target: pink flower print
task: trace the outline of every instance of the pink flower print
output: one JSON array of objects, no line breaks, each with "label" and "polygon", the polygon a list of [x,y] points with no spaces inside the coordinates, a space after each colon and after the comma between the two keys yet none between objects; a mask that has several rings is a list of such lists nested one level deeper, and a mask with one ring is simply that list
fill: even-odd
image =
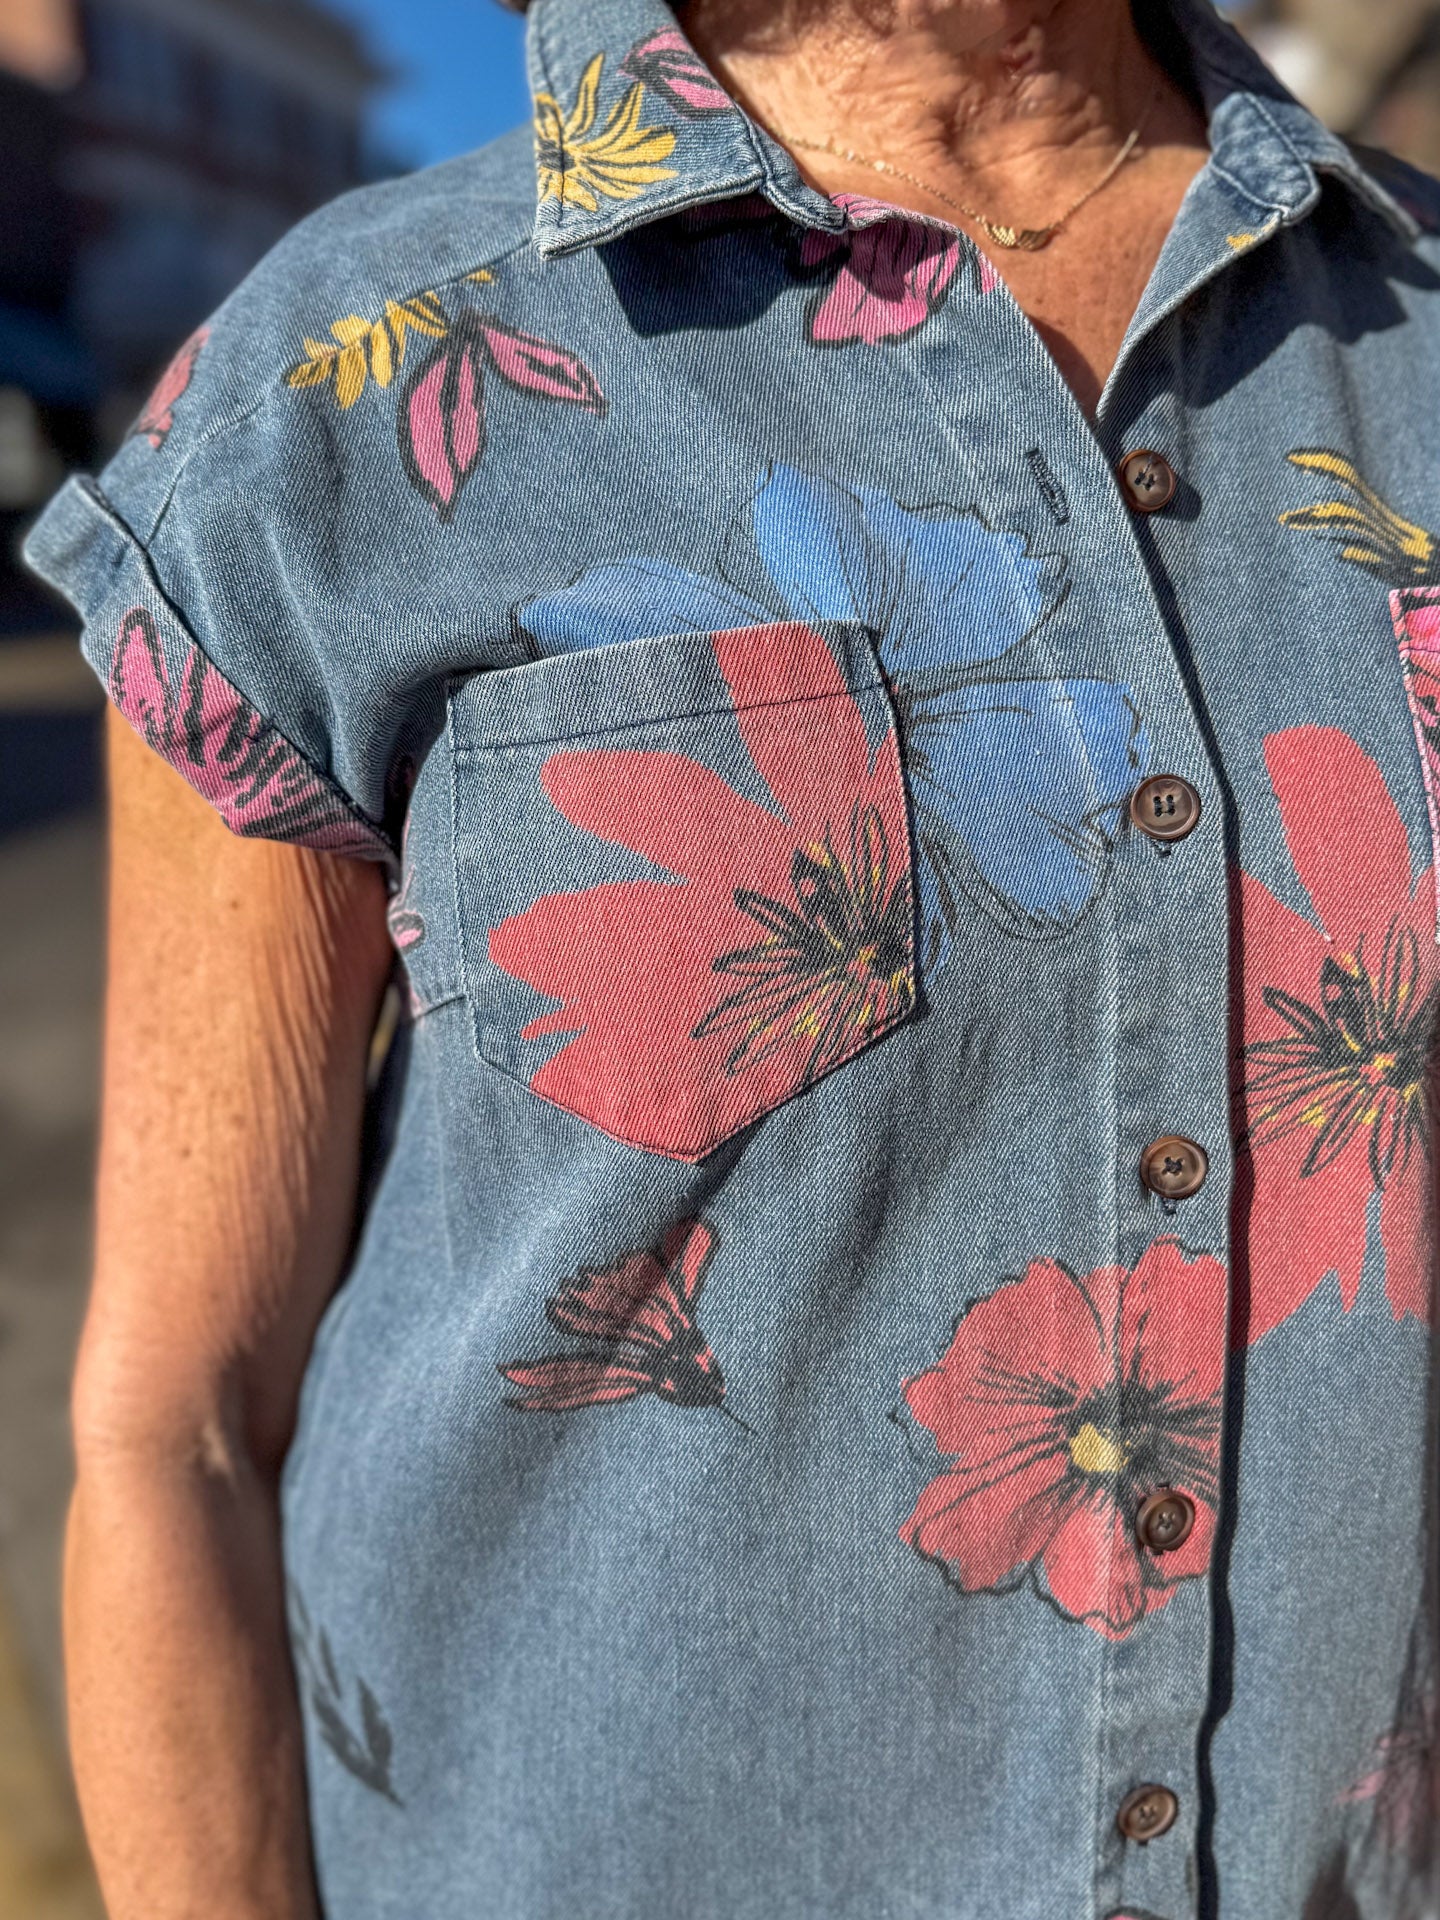
[{"label": "pink flower print", "polygon": [[689,117],[732,111],[735,103],[715,79],[678,28],[671,27],[658,32],[633,47],[622,64],[622,72],[647,85],[684,116]]},{"label": "pink flower print", "polygon": [[1440,857],[1440,585],[1396,588],[1390,595],[1391,612],[1427,795],[1433,846]]},{"label": "pink flower print", "polygon": [[898,213],[893,207],[858,196],[840,195],[835,200],[857,224],[840,234],[807,232],[801,246],[801,265],[818,269],[840,255],[839,272],[811,315],[810,338],[819,345],[876,344],[913,335],[944,304],[961,259],[959,237],[948,228]]},{"label": "pink flower print", "polygon": [[[1008,1591],[1027,1579],[1065,1616],[1119,1641],[1170,1600],[1179,1580],[1204,1574],[1209,1564],[1218,1497],[1221,1386],[1226,1357],[1227,1273],[1211,1256],[1190,1257],[1172,1240],[1152,1243],[1133,1270],[1107,1266],[1080,1278],[1045,1258],[967,1309],[939,1363],[905,1384],[908,1412],[933,1436],[946,1464],[922,1492],[900,1535],[967,1593]],[[1134,1525],[1142,1500],[1162,1488],[1185,1493],[1194,1505],[1195,1523],[1184,1544],[1161,1554],[1141,1550]]]},{"label": "pink flower print", "polygon": [[190,642],[178,678],[172,674],[157,625],[147,610],[136,606],[122,620],[109,678],[110,695],[127,722],[219,813],[227,826],[238,835],[284,840],[335,854],[388,860],[390,854],[381,835],[349,807]]},{"label": "pink flower print", "polygon": [[188,389],[198,357],[210,335],[209,327],[202,327],[192,334],[181,347],[162,374],[131,431],[132,435],[145,434],[153,449],[160,450],[173,425],[173,408]]},{"label": "pink flower print", "polygon": [[478,328],[494,371],[511,386],[539,397],[571,404],[602,418],[606,411],[606,403],[595,377],[575,353],[491,319],[481,318]]}]

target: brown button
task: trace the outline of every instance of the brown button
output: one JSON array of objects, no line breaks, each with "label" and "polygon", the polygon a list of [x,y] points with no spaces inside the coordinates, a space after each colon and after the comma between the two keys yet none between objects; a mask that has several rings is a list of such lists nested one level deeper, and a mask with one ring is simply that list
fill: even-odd
[{"label": "brown button", "polygon": [[1164,842],[1178,841],[1187,836],[1198,823],[1201,811],[1201,798],[1195,787],[1179,776],[1154,775],[1141,782],[1132,792],[1129,810],[1134,824],[1153,839]]},{"label": "brown button", "polygon": [[1147,514],[1161,510],[1168,505],[1175,493],[1177,482],[1175,471],[1163,455],[1151,449],[1139,449],[1126,454],[1118,465],[1118,476],[1128,504],[1134,511]]},{"label": "brown button", "polygon": [[1140,1165],[1141,1178],[1148,1189],[1164,1198],[1181,1199],[1194,1194],[1204,1182],[1208,1169],[1208,1159],[1203,1149],[1193,1141],[1180,1136],[1163,1136],[1150,1144],[1143,1153]]},{"label": "brown button", "polygon": [[1149,1494],[1142,1503],[1136,1516],[1136,1530],[1141,1546],[1153,1553],[1162,1553],[1176,1549],[1188,1539],[1193,1529],[1196,1517],[1195,1505],[1188,1495],[1172,1489],[1159,1489]]},{"label": "brown button", "polygon": [[1142,1845],[1168,1832],[1178,1818],[1179,1804],[1177,1796],[1168,1788],[1153,1784],[1146,1784],[1136,1788],[1126,1795],[1117,1812],[1117,1826],[1124,1837]]}]

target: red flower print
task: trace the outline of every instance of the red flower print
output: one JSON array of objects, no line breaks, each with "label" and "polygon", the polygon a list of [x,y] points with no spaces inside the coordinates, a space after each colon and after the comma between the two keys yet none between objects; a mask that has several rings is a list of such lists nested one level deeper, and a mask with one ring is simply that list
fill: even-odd
[{"label": "red flower print", "polygon": [[155,621],[145,609],[136,607],[124,616],[109,676],[110,697],[130,725],[218,811],[228,827],[237,834],[284,840],[329,852],[372,858],[389,858],[382,838],[343,803],[193,644],[187,643],[181,673],[173,676]]},{"label": "red flower print", "polygon": [[[711,636],[745,748],[774,798],[773,809],[737,791],[707,765],[676,751],[581,748],[554,752],[541,769],[545,792],[573,825],[646,857],[679,881],[639,880],[547,896],[491,931],[488,951],[496,965],[562,1004],[525,1026],[522,1037],[571,1036],[533,1076],[532,1088],[622,1140],[691,1161],[854,1054],[909,1014],[914,1006],[913,903],[904,792],[893,725],[872,753],[862,714],[823,637],[800,625],[777,625]],[[706,746],[730,738],[729,715],[702,721]]]},{"label": "red flower print", "polygon": [[[1207,1571],[1215,1522],[1227,1305],[1226,1269],[1210,1256],[1189,1256],[1172,1240],[1154,1242],[1133,1270],[1105,1267],[1080,1280],[1052,1260],[1040,1260],[965,1311],[939,1364],[905,1384],[909,1412],[932,1434],[947,1465],[924,1490],[900,1535],[968,1593],[1007,1590],[1028,1577],[1066,1615],[1118,1640],[1171,1598],[1178,1581]],[[1134,1528],[1145,1496],[1161,1488],[1184,1492],[1194,1502],[1196,1521],[1182,1545],[1160,1554],[1141,1550]]]},{"label": "red flower print", "polygon": [[173,425],[173,408],[188,388],[199,355],[210,336],[210,330],[202,326],[186,340],[162,374],[131,431],[132,435],[144,434],[156,451],[162,446]]},{"label": "red flower print", "polygon": [[535,1360],[513,1359],[498,1370],[519,1392],[508,1404],[530,1411],[564,1412],[585,1406],[628,1400],[649,1392],[680,1407],[723,1408],[727,1387],[719,1365],[695,1322],[695,1311],[716,1246],[714,1230],[694,1219],[673,1229],[656,1248],[628,1254],[611,1267],[583,1268],[547,1301],[547,1317],[558,1330],[585,1343],[580,1349]]},{"label": "red flower print", "polygon": [[801,267],[817,268],[842,255],[838,274],[811,316],[811,339],[821,345],[871,344],[902,338],[917,331],[943,305],[960,262],[960,243],[954,232],[918,219],[901,216],[894,208],[856,196],[838,195],[835,203],[866,222],[839,234],[808,231],[801,245]]},{"label": "red flower print", "polygon": [[1407,833],[1375,762],[1339,730],[1305,726],[1270,736],[1265,759],[1297,879],[1308,895],[1314,919],[1296,913],[1249,873],[1239,878],[1239,940],[1242,966],[1239,1193],[1248,1225],[1236,1277],[1235,1340],[1254,1342],[1296,1310],[1329,1272],[1336,1272],[1345,1309],[1357,1298],[1365,1249],[1369,1203],[1378,1192],[1388,1294],[1395,1316],[1428,1317],[1430,1298],[1423,1219],[1428,1186],[1425,1074],[1440,998],[1434,868],[1413,881]]}]

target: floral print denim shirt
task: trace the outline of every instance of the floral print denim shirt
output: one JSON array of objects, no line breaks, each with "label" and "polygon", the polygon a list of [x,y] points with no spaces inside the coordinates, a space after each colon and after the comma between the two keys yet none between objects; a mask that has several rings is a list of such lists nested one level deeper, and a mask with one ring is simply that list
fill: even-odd
[{"label": "floral print denim shirt", "polygon": [[[284,1495],[319,1884],[329,1920],[1080,1920],[1422,1920],[1436,1909],[1434,1229],[1426,1069],[1440,997],[1435,868],[1440,796],[1440,189],[1323,131],[1198,0],[1144,16],[1205,101],[1213,154],[1186,197],[1091,427],[992,268],[963,235],[878,203],[821,197],[708,76],[660,0],[536,0],[530,29],[538,173],[528,135],[344,200],[303,224],[181,351],[109,472],[65,488],[29,548],[86,615],[86,651],[124,714],[238,830],[386,862],[406,1015],[376,1100],[368,1207],[351,1269],[319,1333]],[[1178,481],[1162,511],[1137,515],[1115,473],[1134,449],[1163,453]],[[1185,1198],[1144,1184],[1146,1149],[1174,1135],[1208,1174]],[[1184,838],[1157,837],[1158,819],[1187,782],[1201,810]]]}]

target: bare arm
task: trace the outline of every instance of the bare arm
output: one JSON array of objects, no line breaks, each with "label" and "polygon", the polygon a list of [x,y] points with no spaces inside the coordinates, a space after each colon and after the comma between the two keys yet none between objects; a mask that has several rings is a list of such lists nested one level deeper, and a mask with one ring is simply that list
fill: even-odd
[{"label": "bare arm", "polygon": [[314,1328],[340,1274],[352,1234],[367,1047],[389,963],[382,878],[372,867],[231,836],[203,803],[112,714],[110,939],[96,1273],[74,1390],[78,1477],[67,1542],[65,1627],[73,1750],[84,1816],[113,1920],[315,1920],[297,1707],[285,1640],[276,1489]]}]

